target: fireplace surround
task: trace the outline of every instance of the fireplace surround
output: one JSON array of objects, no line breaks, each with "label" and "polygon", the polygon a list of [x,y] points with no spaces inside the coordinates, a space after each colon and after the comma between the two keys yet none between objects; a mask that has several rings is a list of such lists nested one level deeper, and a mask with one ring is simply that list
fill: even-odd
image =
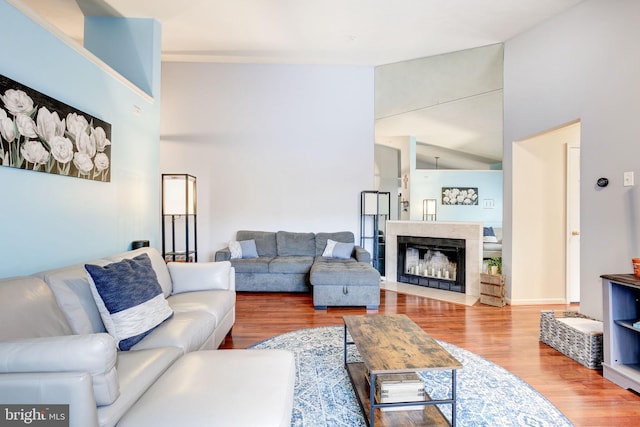
[{"label": "fireplace surround", "polygon": [[[479,298],[480,284],[480,275],[482,268],[482,258],[483,222],[455,222],[433,221],[403,221],[393,220],[387,222],[386,250],[385,263],[385,280],[389,282],[389,286],[393,286],[393,283],[398,283],[398,275],[402,270],[398,271],[397,253],[398,249],[398,236],[433,237],[448,239],[461,239],[465,241],[464,271],[465,287],[464,292],[465,304],[471,305]],[[455,292],[434,289],[434,292],[451,294],[453,296],[462,294]],[[433,289],[420,287],[426,291]]]}]

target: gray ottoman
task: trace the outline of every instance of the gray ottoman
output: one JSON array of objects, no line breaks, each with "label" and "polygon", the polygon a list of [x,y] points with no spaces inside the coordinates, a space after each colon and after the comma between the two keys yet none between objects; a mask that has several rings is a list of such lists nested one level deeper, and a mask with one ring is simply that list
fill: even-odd
[{"label": "gray ottoman", "polygon": [[321,257],[317,257],[310,271],[310,280],[313,290],[313,301],[315,309],[325,309],[329,306],[364,306],[368,309],[376,310],[379,306],[380,298],[380,273],[369,264],[355,261]]}]

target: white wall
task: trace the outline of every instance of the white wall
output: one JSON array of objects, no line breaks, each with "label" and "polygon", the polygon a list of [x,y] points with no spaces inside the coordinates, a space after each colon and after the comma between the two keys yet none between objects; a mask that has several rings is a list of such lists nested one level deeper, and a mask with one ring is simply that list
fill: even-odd
[{"label": "white wall", "polygon": [[[4,1],[0,1],[0,32],[3,59],[0,63],[0,74],[80,110],[110,123],[112,127],[111,182],[106,183],[0,166],[0,225],[0,278],[26,274],[88,260],[128,250],[132,240],[147,239],[156,245],[159,227],[159,101],[143,94],[76,43],[67,41],[48,26],[18,10]],[[160,32],[158,23],[151,23],[146,29],[129,35],[129,39],[142,37],[159,46]],[[149,71],[160,68],[160,49],[145,56],[152,64]],[[116,52],[112,59],[128,60]],[[133,114],[134,105],[141,109],[140,115]],[[151,87],[160,87],[151,80]]]},{"label": "white wall", "polygon": [[[640,172],[640,121],[638,117],[640,98],[637,84],[640,73],[640,55],[636,54],[640,37],[640,2],[633,0],[589,0],[505,43],[505,71],[504,75],[505,115],[504,177],[505,185],[505,267],[508,277],[513,274],[510,270],[512,244],[509,232],[512,220],[512,142],[578,119],[581,123],[581,312],[601,319],[602,313],[601,275],[609,273],[632,273],[630,258],[640,254],[640,197],[637,187],[622,187],[623,171]],[[594,183],[600,176],[609,178],[611,184],[601,191]]]},{"label": "white wall", "polygon": [[164,63],[162,73],[161,152],[161,170],[165,173],[190,173],[198,178],[198,236],[199,260],[206,261],[231,240],[239,229],[303,231],[353,231],[359,243],[359,203],[361,190],[372,190],[374,185],[373,86],[373,69],[362,67]]}]

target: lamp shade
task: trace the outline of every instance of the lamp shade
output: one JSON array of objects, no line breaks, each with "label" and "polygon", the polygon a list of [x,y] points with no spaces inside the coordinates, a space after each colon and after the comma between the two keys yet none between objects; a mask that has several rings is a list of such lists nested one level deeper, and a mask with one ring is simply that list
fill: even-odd
[{"label": "lamp shade", "polygon": [[162,174],[162,193],[163,215],[193,215],[196,211],[196,177],[186,174]]},{"label": "lamp shade", "polygon": [[436,219],[437,200],[435,199],[424,199],[423,202],[423,220],[431,221],[435,221]]}]

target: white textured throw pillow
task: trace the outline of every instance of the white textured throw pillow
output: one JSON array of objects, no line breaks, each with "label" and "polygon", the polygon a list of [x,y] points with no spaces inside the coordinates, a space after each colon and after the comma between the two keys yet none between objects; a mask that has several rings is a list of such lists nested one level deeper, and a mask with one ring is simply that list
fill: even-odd
[{"label": "white textured throw pillow", "polygon": [[242,258],[242,251],[241,247],[240,242],[236,241],[230,241],[228,246],[231,254],[231,259],[235,259]]},{"label": "white textured throw pillow", "polygon": [[333,257],[333,251],[337,243],[337,242],[330,239],[327,239],[327,243],[323,253],[322,256],[325,257]]}]

